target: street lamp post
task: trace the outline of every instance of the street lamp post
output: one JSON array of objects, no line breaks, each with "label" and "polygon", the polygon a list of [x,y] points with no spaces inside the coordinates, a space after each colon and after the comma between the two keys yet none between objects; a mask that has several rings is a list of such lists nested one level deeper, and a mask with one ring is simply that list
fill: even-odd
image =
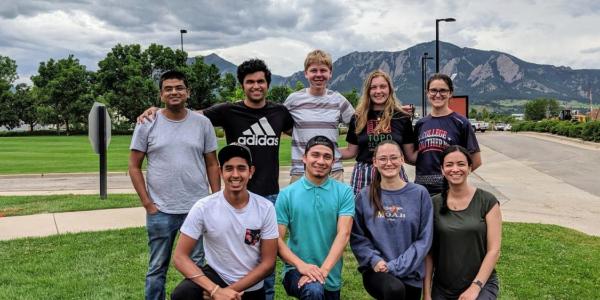
[{"label": "street lamp post", "polygon": [[429,57],[427,52],[426,52],[422,55],[421,60],[422,81],[422,113],[421,117],[425,117],[426,115],[426,106],[425,93],[426,95],[425,87],[427,68],[427,60],[429,59],[433,59],[433,57]]},{"label": "street lamp post", "polygon": [[435,55],[436,66],[435,71],[436,69],[436,73],[439,73],[439,60],[440,56],[439,51],[439,22],[453,22],[457,20],[453,18],[444,18],[442,19],[436,19],[436,57]]},{"label": "street lamp post", "polygon": [[181,44],[181,48],[182,52],[184,51],[183,44],[183,34],[188,32],[187,31],[186,29],[182,29],[180,30]]}]

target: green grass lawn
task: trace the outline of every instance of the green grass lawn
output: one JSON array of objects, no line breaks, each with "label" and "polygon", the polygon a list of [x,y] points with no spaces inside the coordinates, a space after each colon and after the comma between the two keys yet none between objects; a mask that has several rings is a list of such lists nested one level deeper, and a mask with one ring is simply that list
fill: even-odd
[{"label": "green grass lawn", "polygon": [[[142,227],[129,229],[94,233],[69,234],[42,238],[31,238],[0,242],[0,267],[0,299],[142,299],[147,259],[146,232]],[[497,269],[501,282],[500,299],[600,299],[600,272],[597,267],[600,263],[600,238],[588,236],[559,226],[515,223],[505,223],[503,236],[502,255]],[[344,281],[341,299],[369,299],[362,286],[361,278],[356,269],[356,263],[350,251],[346,251],[343,275]],[[172,266],[168,276],[167,291],[171,291],[182,278]],[[277,299],[286,299],[279,277],[276,286]]]},{"label": "green grass lawn", "polygon": [[[0,174],[29,174],[52,173],[85,172],[99,172],[99,162],[98,155],[93,152],[87,136],[34,136],[32,137],[0,137]],[[125,171],[127,168],[131,136],[113,136],[108,150],[107,161],[109,171]],[[280,144],[280,165],[290,165],[290,136],[283,135]],[[345,136],[341,136],[339,142],[341,146],[345,146]],[[225,139],[219,139],[219,148],[224,147]]]},{"label": "green grass lawn", "polygon": [[43,213],[48,213],[74,211],[80,211],[102,209],[115,208],[132,207],[141,206],[138,196],[134,194],[110,194],[106,200],[100,200],[98,195],[72,195],[16,196],[4,196],[0,197],[0,217],[27,215]]}]

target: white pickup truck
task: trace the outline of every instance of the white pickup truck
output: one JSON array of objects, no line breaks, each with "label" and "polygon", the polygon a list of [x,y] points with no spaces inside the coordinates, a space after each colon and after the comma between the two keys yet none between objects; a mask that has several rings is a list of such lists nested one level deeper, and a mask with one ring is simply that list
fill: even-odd
[{"label": "white pickup truck", "polygon": [[482,121],[478,121],[475,119],[469,119],[470,124],[471,122],[471,126],[472,126],[474,131],[479,131],[483,133],[484,132],[488,129],[489,125],[487,122]]}]

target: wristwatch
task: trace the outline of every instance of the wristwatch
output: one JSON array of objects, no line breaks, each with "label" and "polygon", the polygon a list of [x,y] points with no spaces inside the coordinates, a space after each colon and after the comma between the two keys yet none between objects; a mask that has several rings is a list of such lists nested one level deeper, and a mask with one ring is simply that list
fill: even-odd
[{"label": "wristwatch", "polygon": [[483,289],[484,284],[483,283],[483,282],[477,279],[476,280],[472,282],[472,283],[476,285],[481,289]]}]

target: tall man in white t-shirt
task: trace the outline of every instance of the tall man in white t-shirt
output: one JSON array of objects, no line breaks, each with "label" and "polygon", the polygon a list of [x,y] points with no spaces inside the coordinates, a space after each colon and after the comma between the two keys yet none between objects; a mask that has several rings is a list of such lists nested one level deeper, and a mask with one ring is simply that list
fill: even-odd
[{"label": "tall man in white t-shirt", "polygon": [[[247,190],[247,184],[254,171],[250,150],[244,145],[233,143],[221,149],[218,155],[224,186],[224,190],[199,200],[193,207],[180,230],[181,234],[174,255],[175,267],[186,277],[172,293],[172,299],[202,299],[204,293],[214,299],[265,299],[265,292],[263,286],[263,279],[273,272],[277,250],[278,231],[274,206],[270,201]],[[207,264],[200,268],[189,257],[200,236],[203,238]]]}]

